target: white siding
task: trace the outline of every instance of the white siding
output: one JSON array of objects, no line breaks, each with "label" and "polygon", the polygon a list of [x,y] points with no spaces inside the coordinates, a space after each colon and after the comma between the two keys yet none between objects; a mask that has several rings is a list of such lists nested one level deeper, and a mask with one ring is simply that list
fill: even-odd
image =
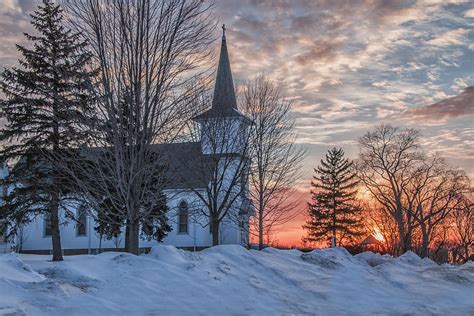
[{"label": "white siding", "polygon": [[[203,216],[199,216],[198,208],[201,207],[193,193],[188,192],[168,191],[166,194],[168,198],[168,205],[170,209],[168,217],[172,230],[163,241],[163,244],[173,245],[177,247],[208,247],[212,245],[212,236],[208,225],[207,224],[208,218]],[[62,249],[99,249],[100,237],[94,230],[95,223],[92,217],[88,216],[87,221],[87,236],[76,236],[76,224],[72,221],[66,221],[63,210],[60,221],[62,224],[60,228]],[[17,236],[16,242],[21,244],[21,250],[52,250],[51,236],[44,236],[44,219],[41,215],[34,218],[32,222],[24,227],[21,236]],[[239,244],[241,234],[237,224],[232,221],[226,221],[221,228],[221,244]],[[188,234],[178,233],[177,208],[179,204],[183,200],[188,203],[190,211]],[[123,233],[116,239],[109,240],[103,239],[101,244],[101,248],[124,248],[124,233],[125,229],[122,229]],[[157,244],[157,241],[140,240],[140,247],[150,247]]]}]

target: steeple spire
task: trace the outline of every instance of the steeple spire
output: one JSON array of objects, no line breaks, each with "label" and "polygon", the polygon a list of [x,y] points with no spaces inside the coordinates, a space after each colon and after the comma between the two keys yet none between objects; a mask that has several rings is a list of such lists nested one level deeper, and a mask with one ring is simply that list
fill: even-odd
[{"label": "steeple spire", "polygon": [[226,42],[226,30],[225,25],[222,25],[222,38],[220,54],[214,89],[214,93],[211,108],[203,113],[194,117],[194,120],[206,120],[212,118],[229,118],[231,117],[244,119],[243,120],[251,125],[251,121],[238,111],[235,94],[232,75],[230,65]]},{"label": "steeple spire", "polygon": [[212,109],[221,111],[222,112],[226,112],[233,109],[237,110],[237,107],[233,82],[226,42],[225,30],[226,32],[225,24],[223,24],[222,27],[223,32],[222,39],[219,62],[217,72],[215,84],[214,93],[212,104]]}]

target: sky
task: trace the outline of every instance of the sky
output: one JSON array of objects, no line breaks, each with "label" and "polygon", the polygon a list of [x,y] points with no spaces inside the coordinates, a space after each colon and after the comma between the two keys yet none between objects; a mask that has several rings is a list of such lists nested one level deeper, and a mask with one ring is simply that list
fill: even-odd
[{"label": "sky", "polygon": [[[453,165],[464,169],[473,178],[474,168],[474,2],[450,1],[280,1],[248,1],[220,1],[216,7],[220,22],[226,24],[228,46],[234,78],[237,84],[263,73],[286,84],[288,97],[294,101],[293,113],[295,117],[299,143],[305,146],[308,151],[299,185],[302,191],[299,197],[304,203],[308,198],[313,170],[328,149],[334,146],[342,147],[349,158],[356,158],[358,152],[357,139],[378,124],[387,123],[396,126],[418,128],[422,134],[422,146],[427,152],[440,154]],[[305,219],[303,214],[283,227],[274,239],[283,244],[299,243],[304,232],[301,227]]]},{"label": "sky", "polygon": [[[302,177],[297,185],[302,193],[297,197],[304,203],[308,197],[313,170],[328,149],[335,146],[342,147],[349,158],[356,158],[358,151],[357,140],[367,131],[382,123],[389,123],[395,126],[417,128],[422,134],[422,146],[427,152],[440,154],[454,166],[462,168],[473,178],[474,168],[474,1],[438,0],[416,1],[367,1],[349,0],[345,1],[287,0],[230,0],[216,1],[214,9],[216,23],[226,23],[227,42],[235,84],[238,86],[262,73],[286,85],[287,97],[294,101],[292,114],[295,118],[299,144],[307,149],[308,153],[302,168]],[[18,56],[14,43],[25,43],[23,31],[31,31],[27,14],[33,10],[37,2],[33,0],[0,0],[0,68],[16,65]],[[304,232],[301,227],[304,221],[303,214],[278,231],[275,239],[284,244],[299,243]],[[216,51],[219,46],[220,28],[216,29]]]}]

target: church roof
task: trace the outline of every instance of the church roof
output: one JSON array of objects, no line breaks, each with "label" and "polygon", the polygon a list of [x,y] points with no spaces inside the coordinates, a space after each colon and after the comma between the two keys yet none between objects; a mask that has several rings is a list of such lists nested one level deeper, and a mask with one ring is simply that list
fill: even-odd
[{"label": "church roof", "polygon": [[[151,145],[153,150],[156,154],[162,165],[166,167],[166,171],[164,189],[192,189],[205,188],[211,179],[212,175],[213,155],[203,155],[200,142],[185,142],[181,143],[157,144]],[[44,168],[44,171],[51,170],[51,164],[45,160],[32,157],[28,160],[27,156],[22,156],[18,162],[13,166],[14,170],[26,170],[30,167],[40,168]],[[84,156],[99,154],[105,148],[90,148],[82,151]]]},{"label": "church roof", "polygon": [[245,116],[238,111],[230,63],[226,42],[225,27],[223,24],[223,33],[219,60],[215,83],[212,105],[211,109],[195,117],[196,120],[203,119],[221,117],[241,117],[245,118]]},{"label": "church roof", "polygon": [[180,143],[158,144],[153,145],[154,149],[158,152],[167,168],[168,175],[165,184],[165,189],[187,189],[191,188],[195,189],[200,188],[205,188],[211,179],[212,175],[212,171],[209,167],[209,159],[213,159],[208,155],[203,155],[200,142],[187,142],[185,143]]}]

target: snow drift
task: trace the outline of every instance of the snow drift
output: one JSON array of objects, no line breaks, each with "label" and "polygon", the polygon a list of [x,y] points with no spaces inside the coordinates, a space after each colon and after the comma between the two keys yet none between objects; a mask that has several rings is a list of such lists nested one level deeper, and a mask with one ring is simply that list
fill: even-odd
[{"label": "snow drift", "polygon": [[294,249],[287,251],[268,248],[261,252],[245,249],[239,246],[219,246],[195,253],[184,251],[171,246],[160,246],[152,249],[149,254],[140,256],[111,252],[98,255],[86,255],[66,257],[64,262],[56,263],[49,261],[49,256],[6,254],[0,256],[0,314],[54,315],[117,314],[211,314],[215,315],[250,314],[257,315],[293,314],[350,315],[377,314],[443,314],[474,315],[474,264],[470,262],[462,266],[438,265],[427,259],[420,259],[415,253],[408,253],[398,258],[366,252],[353,257],[343,248],[316,250],[306,254]]}]

